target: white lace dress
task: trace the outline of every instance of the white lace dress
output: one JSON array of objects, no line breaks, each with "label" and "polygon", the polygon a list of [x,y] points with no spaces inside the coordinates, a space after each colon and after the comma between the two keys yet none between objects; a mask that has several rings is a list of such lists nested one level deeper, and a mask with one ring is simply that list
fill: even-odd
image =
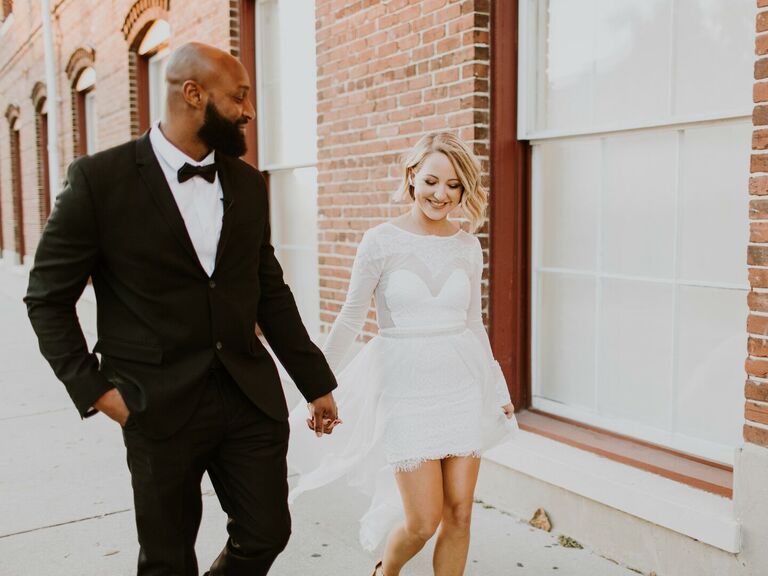
[{"label": "white lace dress", "polygon": [[[307,409],[303,403],[293,410],[290,417],[292,430],[288,455],[289,465],[301,475],[290,495],[291,503],[301,493],[343,478],[372,497],[371,507],[361,520],[360,541],[367,550],[375,548],[403,513],[392,471],[416,469],[423,461],[451,456],[478,456],[486,449],[504,440],[516,427],[515,419],[507,420],[501,407],[511,401],[499,364],[494,361],[481,314],[482,249],[477,238],[461,230],[449,237],[413,234],[388,222],[367,231],[358,249],[345,304],[335,322],[323,350],[340,384],[335,394],[342,422],[331,435],[318,440],[306,427]],[[379,331],[345,367],[345,360],[366,319],[372,295],[375,299]]]}]

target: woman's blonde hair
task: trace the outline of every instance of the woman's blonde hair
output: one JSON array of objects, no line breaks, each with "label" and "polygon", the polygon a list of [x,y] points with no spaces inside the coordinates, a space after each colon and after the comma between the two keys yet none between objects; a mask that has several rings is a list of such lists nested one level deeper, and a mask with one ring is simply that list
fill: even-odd
[{"label": "woman's blonde hair", "polygon": [[419,171],[427,156],[435,152],[445,153],[451,163],[463,188],[460,203],[465,216],[469,222],[470,231],[474,232],[482,223],[487,205],[488,193],[481,183],[481,169],[480,162],[466,143],[451,132],[432,132],[423,136],[409,152],[403,158],[404,173],[401,188],[395,195],[398,200],[407,202],[414,200],[414,189],[410,179]]}]

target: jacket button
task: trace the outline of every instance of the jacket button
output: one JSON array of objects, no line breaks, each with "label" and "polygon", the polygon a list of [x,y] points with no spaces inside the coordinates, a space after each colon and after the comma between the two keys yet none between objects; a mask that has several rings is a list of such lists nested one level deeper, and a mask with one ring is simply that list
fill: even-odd
[{"label": "jacket button", "polygon": [[216,342],[215,346],[217,350],[221,350],[223,347],[222,343],[219,341],[220,342]]},{"label": "jacket button", "polygon": [[214,280],[210,280],[209,283],[209,287],[212,288],[212,289],[216,287],[216,282]]}]

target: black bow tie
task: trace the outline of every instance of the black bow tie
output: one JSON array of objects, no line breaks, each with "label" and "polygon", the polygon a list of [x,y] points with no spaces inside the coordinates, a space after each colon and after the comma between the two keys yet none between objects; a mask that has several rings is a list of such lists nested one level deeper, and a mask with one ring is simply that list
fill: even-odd
[{"label": "black bow tie", "polygon": [[178,171],[177,175],[179,183],[183,183],[195,176],[200,176],[210,183],[213,183],[215,179],[217,171],[216,163],[213,163],[201,166],[194,166],[186,162]]}]

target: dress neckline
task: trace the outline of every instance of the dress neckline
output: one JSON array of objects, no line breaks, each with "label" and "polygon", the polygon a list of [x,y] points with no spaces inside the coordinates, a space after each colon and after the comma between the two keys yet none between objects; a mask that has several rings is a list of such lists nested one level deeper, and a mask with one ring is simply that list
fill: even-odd
[{"label": "dress neckline", "polygon": [[412,232],[396,225],[390,221],[386,221],[385,224],[389,225],[399,231],[409,235],[424,238],[450,239],[458,237],[463,231],[460,227],[455,233],[449,235],[423,234]]}]

